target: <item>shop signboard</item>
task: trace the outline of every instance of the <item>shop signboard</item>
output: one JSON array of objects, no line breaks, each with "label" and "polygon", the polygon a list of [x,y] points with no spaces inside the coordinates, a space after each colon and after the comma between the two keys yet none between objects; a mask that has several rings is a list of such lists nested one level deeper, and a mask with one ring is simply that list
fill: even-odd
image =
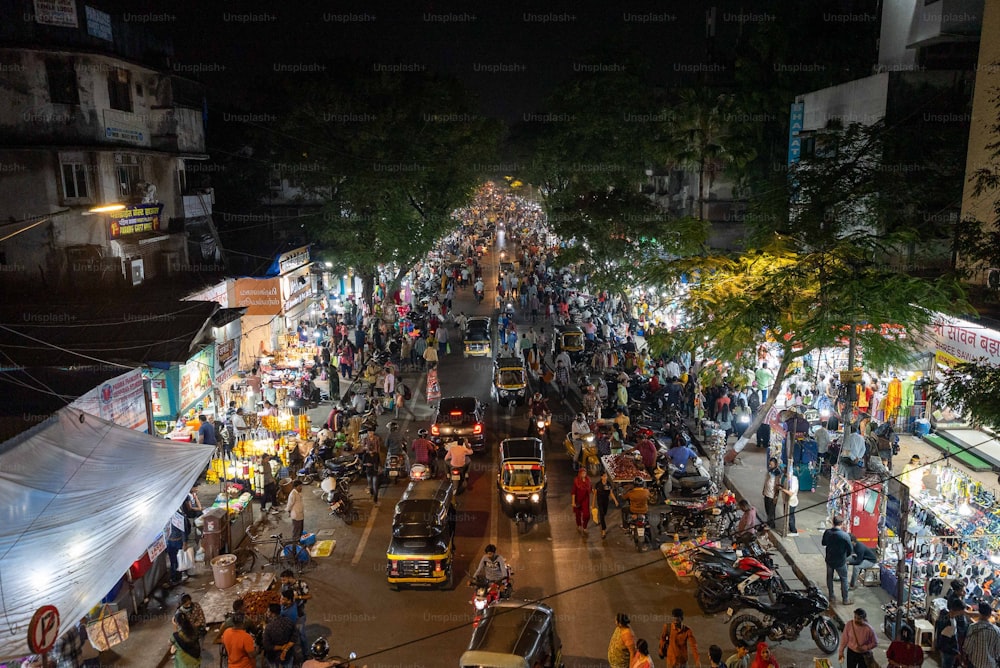
[{"label": "shop signboard", "polygon": [[215,346],[208,346],[194,356],[186,363],[179,367],[179,402],[182,412],[187,411],[206,395],[213,388]]},{"label": "shop signboard", "polygon": [[282,303],[280,285],[280,279],[276,277],[267,279],[247,278],[237,279],[234,283],[234,292],[233,307],[244,307],[248,310],[244,314],[250,316],[269,315],[279,315],[282,311]]},{"label": "shop signboard", "polygon": [[216,365],[215,384],[220,385],[233,376],[239,367],[240,347],[240,338],[235,338],[224,342],[216,344]]},{"label": "shop signboard", "polygon": [[113,41],[113,34],[110,14],[96,9],[88,5],[85,8],[85,12],[88,35],[111,42]]},{"label": "shop signboard", "polygon": [[78,28],[77,8],[75,0],[34,0],[34,19],[38,24],[69,28]]},{"label": "shop signboard", "polygon": [[307,275],[302,275],[306,279],[304,283],[300,282],[298,278],[292,278],[287,281],[288,287],[287,292],[288,294],[284,301],[284,311],[286,315],[290,313],[294,307],[300,304],[308,298],[312,292],[312,284]]},{"label": "shop signboard", "polygon": [[938,362],[947,366],[954,366],[963,363],[984,361],[991,364],[1000,365],[1000,332],[985,327],[974,323],[954,318],[938,313],[930,329],[931,336],[936,348],[936,358]]},{"label": "shop signboard", "polygon": [[789,165],[799,162],[801,155],[801,139],[799,135],[803,128],[804,118],[804,103],[794,103],[790,105],[790,117],[787,161]]},{"label": "shop signboard", "polygon": [[305,246],[280,255],[278,259],[279,271],[281,274],[285,274],[310,262],[310,256],[309,247]]},{"label": "shop signboard", "polygon": [[141,369],[136,369],[109,380],[78,398],[71,406],[77,409],[130,429],[147,432],[148,428],[146,409],[146,400]]},{"label": "shop signboard", "polygon": [[154,420],[172,420],[177,416],[178,408],[176,400],[177,376],[177,367],[166,370],[155,369],[146,371],[144,375],[150,380],[150,398]]},{"label": "shop signboard", "polygon": [[157,202],[156,204],[140,205],[117,211],[107,213],[110,221],[109,226],[109,238],[116,239],[141,232],[160,231],[160,218],[163,208],[163,204]]}]

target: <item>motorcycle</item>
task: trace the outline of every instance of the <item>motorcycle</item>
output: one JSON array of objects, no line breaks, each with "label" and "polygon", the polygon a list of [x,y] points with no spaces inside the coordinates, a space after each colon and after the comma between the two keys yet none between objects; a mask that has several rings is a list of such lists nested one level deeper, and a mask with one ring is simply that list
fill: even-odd
[{"label": "motorcycle", "polygon": [[812,638],[822,653],[831,654],[838,648],[840,634],[836,622],[825,613],[829,606],[828,598],[816,587],[812,586],[804,591],[784,591],[779,594],[777,603],[764,602],[752,597],[740,596],[738,600],[740,607],[750,607],[762,614],[745,613],[734,617],[734,608],[728,608],[726,622],[730,624],[730,638],[734,644],[743,641],[754,647],[760,641],[769,640],[773,642],[796,639],[805,628],[809,627]]},{"label": "motorcycle", "polygon": [[753,557],[744,557],[736,561],[733,566],[728,566],[705,564],[698,571],[698,590],[696,596],[699,606],[707,615],[721,612],[732,601],[742,596],[755,597],[767,594],[772,601],[777,599],[780,593],[787,590],[787,585],[777,572]]},{"label": "motorcycle", "polygon": [[740,551],[729,549],[716,548],[703,545],[698,546],[691,555],[691,559],[698,567],[711,564],[732,567],[737,561],[745,556],[753,557],[768,567],[774,569],[774,564],[772,555],[756,541],[751,541]]},{"label": "motorcycle", "polygon": [[453,484],[457,495],[464,491],[466,486],[469,464],[468,462],[463,466],[450,466],[449,469],[450,470],[449,477]]},{"label": "motorcycle", "polygon": [[391,480],[394,485],[398,479],[406,476],[407,472],[405,457],[400,453],[391,453],[387,455],[384,470],[384,479]]},{"label": "motorcycle", "polygon": [[475,587],[472,602],[475,610],[473,622],[473,628],[477,628],[485,613],[486,609],[501,599],[509,599],[512,594],[512,586],[510,577],[506,577],[498,582],[488,582],[484,580],[470,581],[470,585]]},{"label": "motorcycle", "polygon": [[547,413],[543,415],[535,415],[531,417],[534,423],[534,433],[535,437],[548,443],[550,442],[549,428],[551,424],[551,413]]},{"label": "motorcycle", "polygon": [[331,477],[323,480],[321,486],[324,491],[323,498],[329,505],[331,516],[336,515],[349,525],[358,519],[358,514],[354,508],[353,499],[350,493],[350,481],[346,478],[335,479]]},{"label": "motorcycle", "polygon": [[651,527],[645,514],[638,514],[630,516],[627,527],[635,545],[637,551],[641,552],[645,550],[647,546],[654,547]]},{"label": "motorcycle", "polygon": [[362,471],[361,461],[358,455],[356,453],[344,455],[325,461],[324,466],[330,473],[334,477],[339,478],[346,477],[352,482],[360,478]]},{"label": "motorcycle", "polygon": [[311,484],[315,479],[322,480],[327,477],[327,469],[322,465],[320,457],[320,448],[315,443],[306,457],[301,468],[296,471],[296,479],[301,481],[305,484]]}]

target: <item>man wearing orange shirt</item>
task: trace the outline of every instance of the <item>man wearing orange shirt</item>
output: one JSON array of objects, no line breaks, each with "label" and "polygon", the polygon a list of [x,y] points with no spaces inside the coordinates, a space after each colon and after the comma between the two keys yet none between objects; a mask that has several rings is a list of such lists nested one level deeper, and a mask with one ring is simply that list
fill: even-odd
[{"label": "man wearing orange shirt", "polygon": [[232,617],[232,626],[224,631],[222,635],[222,643],[226,649],[228,657],[228,664],[230,668],[256,668],[256,650],[253,638],[245,629],[246,625],[245,615],[238,613]]}]

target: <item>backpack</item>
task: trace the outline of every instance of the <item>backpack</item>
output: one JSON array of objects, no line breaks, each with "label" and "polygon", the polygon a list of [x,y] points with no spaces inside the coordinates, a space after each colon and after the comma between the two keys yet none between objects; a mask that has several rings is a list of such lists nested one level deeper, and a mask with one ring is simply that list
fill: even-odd
[{"label": "backpack", "polygon": [[404,384],[400,384],[402,385],[402,395],[405,400],[410,400],[412,396],[412,392],[408,386]]}]

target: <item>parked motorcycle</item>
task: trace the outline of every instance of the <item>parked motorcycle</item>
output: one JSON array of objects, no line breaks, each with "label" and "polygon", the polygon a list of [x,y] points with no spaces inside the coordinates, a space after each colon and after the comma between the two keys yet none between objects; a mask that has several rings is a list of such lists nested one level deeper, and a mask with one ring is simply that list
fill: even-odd
[{"label": "parked motorcycle", "polygon": [[303,462],[303,466],[296,471],[296,479],[301,481],[305,484],[310,484],[315,480],[324,480],[328,475],[327,471],[320,457],[320,449],[317,443],[315,443]]},{"label": "parked motorcycle", "polygon": [[501,599],[509,599],[512,594],[512,584],[509,576],[498,582],[488,582],[484,580],[470,581],[470,585],[475,588],[472,601],[474,608],[473,628],[477,627],[485,613],[486,609]]},{"label": "parked motorcycle", "polygon": [[349,525],[358,519],[358,514],[354,507],[353,499],[350,493],[350,481],[345,477],[337,479],[331,477],[323,480],[321,486],[324,491],[323,498],[330,506],[330,515],[336,515]]},{"label": "parked motorcycle", "polygon": [[359,456],[355,453],[333,458],[324,462],[324,467],[329,471],[332,476],[339,478],[346,477],[352,482],[360,477],[362,473],[362,468]]},{"label": "parked motorcycle", "polygon": [[714,565],[710,564],[702,566],[698,572],[698,590],[696,596],[699,606],[706,614],[713,614],[724,610],[734,600],[741,596],[755,597],[767,594],[773,602],[782,591],[787,590],[787,586],[777,572],[753,557],[744,557],[736,561],[733,566]]},{"label": "parked motorcycle", "polygon": [[742,546],[740,550],[718,548],[701,545],[692,552],[691,559],[697,567],[712,564],[732,567],[738,560],[746,556],[753,557],[768,567],[774,569],[774,564],[772,555],[756,541],[752,541]]},{"label": "parked motorcycle", "polygon": [[795,640],[805,628],[809,627],[812,638],[820,650],[829,655],[837,649],[839,642],[839,632],[836,622],[825,613],[829,606],[828,598],[816,587],[812,586],[804,591],[786,591],[779,593],[776,603],[766,602],[747,596],[739,596],[738,607],[750,607],[762,614],[746,613],[733,617],[735,606],[727,611],[726,623],[730,623],[730,638],[734,644],[743,641],[753,647],[759,642],[767,640],[774,642],[785,640]]}]

